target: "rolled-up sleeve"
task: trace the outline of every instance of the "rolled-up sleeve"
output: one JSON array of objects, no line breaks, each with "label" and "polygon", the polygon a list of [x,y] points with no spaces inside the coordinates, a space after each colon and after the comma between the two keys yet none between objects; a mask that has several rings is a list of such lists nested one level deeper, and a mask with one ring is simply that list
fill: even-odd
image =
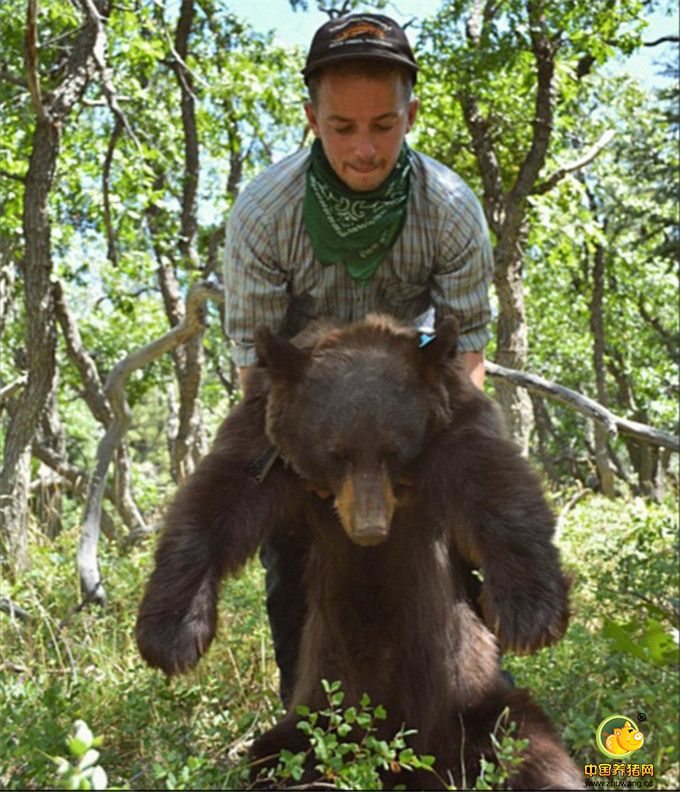
[{"label": "rolled-up sleeve", "polygon": [[453,313],[459,322],[460,328],[459,351],[483,351],[491,336],[489,325],[492,315],[489,297],[489,290],[493,274],[493,257],[487,225],[480,204],[472,192],[466,186],[455,196],[442,239],[437,263],[434,270],[432,296],[437,316]]},{"label": "rolled-up sleeve", "polygon": [[264,212],[246,191],[237,200],[227,221],[223,270],[225,293],[225,332],[233,344],[232,357],[238,367],[248,366],[255,362],[254,331],[259,324],[267,325],[278,332],[283,323],[288,303],[287,274],[277,261],[274,252],[272,229],[268,228]]}]

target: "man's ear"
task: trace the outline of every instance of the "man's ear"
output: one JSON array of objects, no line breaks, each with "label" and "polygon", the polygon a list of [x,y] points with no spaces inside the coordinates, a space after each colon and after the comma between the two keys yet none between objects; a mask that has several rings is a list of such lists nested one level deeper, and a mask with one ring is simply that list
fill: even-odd
[{"label": "man's ear", "polygon": [[310,360],[309,351],[302,350],[286,339],[274,335],[267,326],[259,326],[255,332],[255,347],[259,365],[268,369],[273,376],[292,382],[300,379]]},{"label": "man's ear", "polygon": [[310,127],[317,138],[319,135],[319,128],[318,121],[314,107],[311,101],[304,103],[304,110]]},{"label": "man's ear", "polygon": [[406,130],[407,134],[411,129],[414,123],[418,112],[419,106],[419,100],[414,97],[409,101],[408,117]]}]

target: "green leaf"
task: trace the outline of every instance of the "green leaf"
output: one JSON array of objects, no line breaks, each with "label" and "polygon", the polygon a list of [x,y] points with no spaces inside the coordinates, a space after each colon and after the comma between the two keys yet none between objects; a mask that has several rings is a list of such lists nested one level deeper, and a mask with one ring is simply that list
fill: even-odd
[{"label": "green leaf", "polygon": [[344,714],[344,718],[347,723],[354,723],[356,720],[357,712],[355,707],[350,707],[345,710]]}]

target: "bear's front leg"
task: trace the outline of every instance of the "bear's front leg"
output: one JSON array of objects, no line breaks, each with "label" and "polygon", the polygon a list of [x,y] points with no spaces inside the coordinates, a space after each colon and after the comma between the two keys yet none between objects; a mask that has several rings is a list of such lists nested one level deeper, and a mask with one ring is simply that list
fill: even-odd
[{"label": "bear's front leg", "polygon": [[483,577],[480,605],[485,622],[495,634],[502,649],[527,654],[555,642],[564,634],[569,618],[568,596],[569,583],[560,566],[559,554],[552,542],[555,519],[543,496],[540,482],[514,444],[500,437],[468,429],[464,431],[449,430],[442,433],[427,461],[429,468],[426,501],[449,530],[453,549],[481,570]]},{"label": "bear's front leg", "polygon": [[248,466],[248,461],[240,463],[217,449],[203,459],[195,472],[180,489],[169,510],[155,556],[155,568],[148,583],[139,611],[136,629],[137,642],[142,655],[149,664],[171,674],[181,673],[193,667],[211,643],[216,630],[219,584],[222,577],[234,574],[256,551],[275,519],[282,520],[295,511],[297,486],[291,479],[292,474],[279,465],[273,469],[262,483],[257,483]]}]

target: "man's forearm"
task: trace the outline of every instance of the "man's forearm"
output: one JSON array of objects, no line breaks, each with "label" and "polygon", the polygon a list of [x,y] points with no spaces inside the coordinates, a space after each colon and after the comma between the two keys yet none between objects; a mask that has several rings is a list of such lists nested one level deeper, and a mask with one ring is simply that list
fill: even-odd
[{"label": "man's forearm", "polygon": [[484,351],[476,351],[472,352],[461,352],[464,367],[474,385],[482,391],[484,386],[485,364],[485,356]]},{"label": "man's forearm", "polygon": [[249,365],[251,366],[239,367],[239,376],[242,388],[244,391],[249,377],[256,365]]}]

